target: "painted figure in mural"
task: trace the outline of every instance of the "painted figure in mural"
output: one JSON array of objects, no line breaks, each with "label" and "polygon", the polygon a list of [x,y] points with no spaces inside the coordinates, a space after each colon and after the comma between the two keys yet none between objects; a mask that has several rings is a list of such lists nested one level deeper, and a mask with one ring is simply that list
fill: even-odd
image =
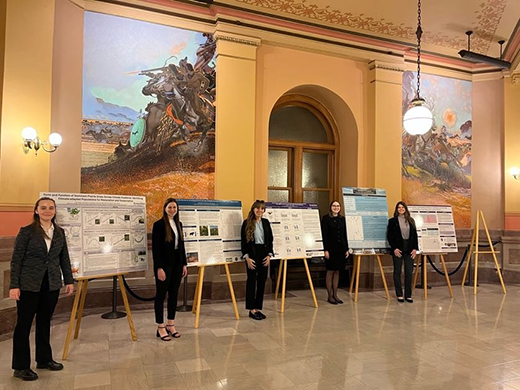
[{"label": "painted figure in mural", "polygon": [[266,218],[262,218],[265,211],[265,202],[262,200],[256,200],[252,205],[247,217],[243,222],[241,230],[241,249],[243,257],[246,261],[247,280],[246,285],[246,309],[249,310],[249,317],[259,321],[267,318],[262,312],[265,286],[269,264],[274,252],[273,247],[273,233],[269,222]]},{"label": "painted figure in mural", "polygon": [[31,358],[29,337],[34,317],[36,317],[36,360],[38,369],[47,369],[53,371],[63,370],[63,365],[53,360],[50,338],[51,319],[54,312],[62,285],[62,274],[65,285],[65,292],[68,296],[74,291],[73,278],[64,230],[56,224],[56,206],[53,199],[44,197],[39,199],[35,204],[32,223],[22,228],[16,238],[11,264],[11,277],[9,294],[10,298],[17,301],[17,321],[13,336],[13,346],[12,367],[14,371],[14,376],[25,381],[38,380],[38,375],[30,369]]},{"label": "painted figure in mural", "polygon": [[[394,266],[393,276],[395,289],[398,302],[402,302],[406,301],[412,303],[412,284],[413,262],[416,256],[418,249],[418,238],[414,219],[410,215],[407,205],[403,201],[399,201],[396,205],[393,218],[389,219],[387,230],[387,239],[391,247]],[[401,273],[403,262],[405,271],[405,291],[403,296],[401,277]]]},{"label": "painted figure in mural", "polygon": [[321,226],[326,267],[327,271],[326,276],[326,286],[328,294],[328,302],[332,304],[342,304],[343,302],[337,295],[340,271],[345,270],[346,260],[349,256],[345,217],[340,214],[341,208],[339,201],[335,200],[329,205],[329,213],[324,215],[321,220]]},{"label": "painted figure in mural", "polygon": [[[176,330],[174,321],[176,313],[178,292],[182,278],[187,276],[187,261],[183,234],[182,225],[179,219],[177,201],[172,198],[168,198],[164,204],[162,218],[155,222],[152,229],[152,249],[154,268],[156,283],[156,294],[154,306],[155,318],[158,328],[155,335],[163,341],[170,341],[174,338],[179,338],[181,334]],[[164,301],[168,293],[167,314],[167,324],[164,323]]]}]

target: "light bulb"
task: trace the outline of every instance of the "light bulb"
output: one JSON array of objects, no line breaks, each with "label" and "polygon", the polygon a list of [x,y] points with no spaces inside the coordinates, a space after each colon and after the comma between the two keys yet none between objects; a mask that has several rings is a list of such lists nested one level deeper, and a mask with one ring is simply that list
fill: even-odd
[{"label": "light bulb", "polygon": [[57,147],[61,145],[62,141],[62,136],[58,133],[51,133],[49,136],[49,142],[51,146]]},{"label": "light bulb", "polygon": [[517,167],[512,167],[510,170],[510,174],[516,179],[520,179],[520,169]]},{"label": "light bulb", "polygon": [[22,131],[22,136],[24,140],[28,141],[32,141],[36,139],[37,137],[37,132],[34,128],[30,127],[25,127]]},{"label": "light bulb", "polygon": [[423,105],[424,101],[421,99],[415,99],[411,102],[411,106],[405,114],[403,118],[403,125],[405,129],[409,134],[414,135],[421,135],[427,133],[431,128],[433,124],[433,116],[431,112],[427,107]]}]

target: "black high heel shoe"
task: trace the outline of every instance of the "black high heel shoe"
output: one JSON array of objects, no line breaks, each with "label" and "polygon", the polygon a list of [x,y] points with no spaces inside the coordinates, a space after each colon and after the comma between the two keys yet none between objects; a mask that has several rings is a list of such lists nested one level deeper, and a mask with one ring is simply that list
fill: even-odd
[{"label": "black high heel shoe", "polygon": [[332,298],[335,300],[337,304],[341,304],[345,303],[343,301],[336,297]]},{"label": "black high heel shoe", "polygon": [[167,324],[166,327],[166,329],[169,335],[173,338],[180,338],[181,336],[181,335],[178,331],[172,332],[169,329],[168,331],[168,327],[173,327],[176,325],[172,324],[171,325]]},{"label": "black high heel shoe", "polygon": [[331,304],[336,305],[339,303],[334,300],[329,298],[328,297],[327,302]]},{"label": "black high heel shoe", "polygon": [[[171,341],[172,339],[168,331],[167,334],[163,336],[160,335],[159,330],[157,330],[156,335],[156,337],[161,339],[163,341]],[[158,329],[164,329],[167,327],[163,326],[159,326]]]}]

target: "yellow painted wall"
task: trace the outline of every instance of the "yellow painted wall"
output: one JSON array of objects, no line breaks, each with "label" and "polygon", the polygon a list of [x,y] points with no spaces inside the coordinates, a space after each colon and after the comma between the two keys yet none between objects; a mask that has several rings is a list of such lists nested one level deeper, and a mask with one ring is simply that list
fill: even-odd
[{"label": "yellow painted wall", "polygon": [[37,129],[41,138],[48,139],[50,127],[52,74],[52,49],[54,18],[54,0],[7,0],[6,17],[4,74],[2,95],[0,159],[0,205],[24,205],[33,204],[40,191],[48,191],[49,173],[49,155],[42,150],[36,158],[33,152],[23,155],[21,132],[24,127],[31,126]]},{"label": "yellow painted wall", "polygon": [[516,228],[520,230],[520,180],[515,180],[509,173],[511,167],[515,166],[520,168],[520,82],[512,83],[513,78],[504,78],[505,104],[505,129],[504,142],[505,146],[504,157],[504,162],[505,202],[505,214],[519,214],[515,217],[519,220],[515,224]]}]

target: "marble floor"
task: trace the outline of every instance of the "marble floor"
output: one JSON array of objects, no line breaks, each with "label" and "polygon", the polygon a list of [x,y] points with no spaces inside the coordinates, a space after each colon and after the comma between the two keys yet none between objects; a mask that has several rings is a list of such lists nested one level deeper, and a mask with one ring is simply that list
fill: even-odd
[{"label": "marble floor", "polygon": [[[241,309],[241,320],[235,320],[231,303],[203,304],[199,330],[193,329],[194,317],[191,313],[178,313],[177,328],[182,334],[182,338],[165,343],[156,338],[152,310],[133,311],[138,337],[138,342],[131,342],[127,319],[104,320],[98,315],[91,315],[84,318],[79,339],[73,342],[63,372],[37,370],[40,380],[28,383],[11,377],[11,340],[0,342],[0,389],[267,389],[520,389],[520,338],[518,329],[520,310],[520,286],[508,286],[508,295],[503,295],[499,285],[481,285],[476,297],[469,288],[454,287],[455,298],[450,300],[446,287],[436,287],[430,290],[426,301],[417,293],[413,304],[386,300],[381,292],[361,292],[358,304],[351,301],[348,292],[339,292],[346,304],[334,306],[327,303],[325,290],[317,290],[320,308],[314,309],[309,291],[291,292],[286,302],[286,314],[279,313],[280,302],[267,298],[264,312],[268,318],[262,321],[254,321]],[[53,327],[52,335],[55,358],[60,362],[67,326],[57,318]]]}]

